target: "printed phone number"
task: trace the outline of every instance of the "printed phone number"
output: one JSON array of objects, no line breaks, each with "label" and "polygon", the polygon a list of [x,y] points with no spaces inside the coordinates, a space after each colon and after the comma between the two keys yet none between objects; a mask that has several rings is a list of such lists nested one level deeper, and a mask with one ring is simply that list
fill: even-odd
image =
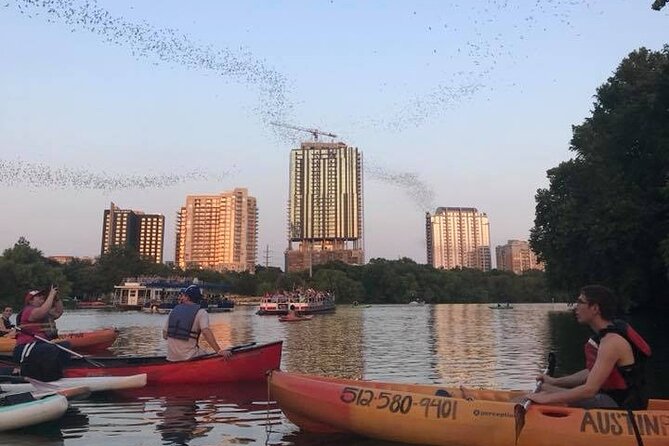
[{"label": "printed phone number", "polygon": [[378,393],[368,389],[362,389],[354,387],[345,387],[342,391],[340,397],[341,401],[348,404],[354,404],[358,406],[369,407],[379,410],[387,410],[392,413],[407,414],[411,412],[414,407],[418,410],[422,410],[426,418],[435,417],[441,419],[448,419],[455,420],[457,411],[457,400],[442,398],[424,397],[416,400],[410,395],[397,394],[390,392],[382,391]]}]

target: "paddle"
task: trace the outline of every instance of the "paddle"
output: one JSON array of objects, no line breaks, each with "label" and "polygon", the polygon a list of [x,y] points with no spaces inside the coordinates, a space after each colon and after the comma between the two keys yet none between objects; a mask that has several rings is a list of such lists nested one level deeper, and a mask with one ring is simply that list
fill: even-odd
[{"label": "paddle", "polygon": [[[256,345],[256,342],[250,342],[250,343],[234,346],[229,349],[233,353],[239,350],[245,349]],[[203,357],[212,357],[218,355],[218,353],[209,353],[209,354],[192,358],[193,359],[199,359]]]},{"label": "paddle", "polygon": [[[532,401],[528,399],[521,405],[516,405],[515,409],[516,429],[516,442],[524,426],[525,422],[525,415]],[[554,372],[556,363],[556,358],[554,352],[549,352],[547,362],[547,366],[543,373],[545,375],[552,376]],[[536,393],[540,391],[543,382],[542,380],[538,380],[534,390],[532,393]]]},{"label": "paddle", "polygon": [[62,350],[77,358],[82,359],[94,366],[100,368],[105,367],[105,365],[97,361],[91,359],[87,357],[65,347],[56,342],[47,339],[35,334],[20,329],[17,325],[16,329],[21,332],[43,342],[53,345]]}]

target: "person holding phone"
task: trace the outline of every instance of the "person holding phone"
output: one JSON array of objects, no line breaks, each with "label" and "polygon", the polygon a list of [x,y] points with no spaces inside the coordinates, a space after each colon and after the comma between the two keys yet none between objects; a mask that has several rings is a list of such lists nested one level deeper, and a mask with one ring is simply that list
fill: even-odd
[{"label": "person holding phone", "polygon": [[[20,364],[22,375],[45,381],[56,380],[62,378],[62,371],[69,360],[69,354],[54,345],[40,341],[37,337],[52,339],[58,336],[54,321],[63,314],[63,304],[57,296],[59,287],[52,285],[49,290],[32,290],[26,293],[24,300],[25,306],[17,317],[17,325],[19,329],[16,338],[16,346],[13,353],[15,362]],[[69,343],[63,342],[64,347],[69,347]]]}]

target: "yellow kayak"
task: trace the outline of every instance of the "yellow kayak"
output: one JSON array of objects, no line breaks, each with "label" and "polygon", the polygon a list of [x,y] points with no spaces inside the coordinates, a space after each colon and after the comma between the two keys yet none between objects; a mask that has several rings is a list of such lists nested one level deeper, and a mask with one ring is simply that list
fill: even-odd
[{"label": "yellow kayak", "polygon": [[[560,406],[530,405],[526,412],[514,399],[528,392],[463,389],[436,386],[339,379],[274,371],[268,378],[272,397],[290,420],[305,431],[326,433],[347,432],[378,439],[408,443],[445,446],[637,446],[632,424],[626,411],[616,410],[587,410]],[[669,400],[652,400],[648,410],[633,412],[645,446],[669,446]]]}]

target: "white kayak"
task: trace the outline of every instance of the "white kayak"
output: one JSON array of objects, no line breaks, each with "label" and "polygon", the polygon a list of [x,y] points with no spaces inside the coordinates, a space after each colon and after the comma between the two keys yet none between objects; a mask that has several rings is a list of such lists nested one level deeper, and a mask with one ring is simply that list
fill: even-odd
[{"label": "white kayak", "polygon": [[21,383],[0,383],[0,391],[11,392],[57,391],[59,389],[77,387],[86,387],[92,392],[119,390],[138,388],[146,386],[147,378],[146,373],[126,376],[92,377],[70,378],[64,378],[54,381],[44,383],[26,378],[29,382]]},{"label": "white kayak", "polygon": [[66,397],[61,395],[53,395],[31,401],[8,405],[0,405],[0,432],[3,431],[17,429],[42,423],[55,420],[63,416],[68,407],[68,402]]}]

